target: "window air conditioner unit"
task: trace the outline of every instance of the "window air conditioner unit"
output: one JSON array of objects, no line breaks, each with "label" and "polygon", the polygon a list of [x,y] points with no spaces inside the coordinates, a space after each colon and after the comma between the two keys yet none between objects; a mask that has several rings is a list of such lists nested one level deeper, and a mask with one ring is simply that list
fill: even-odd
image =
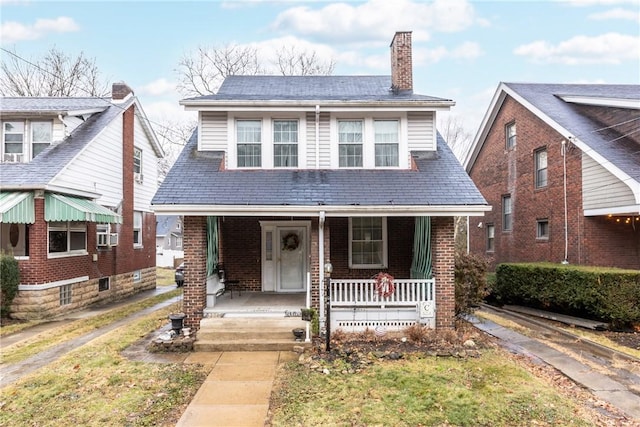
[{"label": "window air conditioner unit", "polygon": [[4,161],[7,162],[22,162],[24,158],[24,155],[20,153],[5,153],[4,157]]},{"label": "window air conditioner unit", "polygon": [[112,246],[118,246],[118,243],[119,237],[118,233],[110,233],[109,240],[109,245]]},{"label": "window air conditioner unit", "polygon": [[136,182],[142,184],[143,182],[143,175],[140,173],[134,173],[134,178]]}]

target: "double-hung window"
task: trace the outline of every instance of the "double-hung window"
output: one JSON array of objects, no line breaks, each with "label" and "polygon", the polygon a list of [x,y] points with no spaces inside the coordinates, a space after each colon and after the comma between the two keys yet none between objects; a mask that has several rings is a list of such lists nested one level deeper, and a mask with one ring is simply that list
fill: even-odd
[{"label": "double-hung window", "polygon": [[339,120],[338,126],[339,160],[339,167],[363,167],[363,120]]},{"label": "double-hung window", "polygon": [[34,158],[50,145],[52,141],[52,122],[48,121],[31,121],[31,158]]},{"label": "double-hung window", "polygon": [[298,120],[274,120],[273,123],[274,163],[274,167],[298,167]]},{"label": "double-hung window", "polygon": [[380,217],[354,217],[349,219],[349,246],[350,268],[385,268],[387,264],[387,239],[386,218]]},{"label": "double-hung window", "polygon": [[495,250],[495,226],[492,224],[487,224],[486,231],[486,248],[487,252],[494,252]]},{"label": "double-hung window", "polygon": [[134,147],[133,166],[133,170],[134,174],[137,174],[138,176],[142,174],[142,150],[136,147]]},{"label": "double-hung window", "polygon": [[540,149],[535,152],[535,187],[538,188],[547,187],[547,149]]},{"label": "double-hung window", "polygon": [[506,195],[502,197],[503,231],[508,231],[512,230],[512,200],[510,195]]},{"label": "double-hung window", "polygon": [[375,146],[375,166],[379,167],[390,166],[399,166],[399,161],[398,153],[399,151],[399,122],[396,120],[374,120]]},{"label": "double-hung window", "polygon": [[4,154],[3,161],[16,162],[22,162],[24,157],[24,144],[25,123],[21,121],[7,121],[3,123],[3,146]]},{"label": "double-hung window", "polygon": [[133,242],[134,246],[142,246],[143,244],[142,236],[143,222],[143,217],[142,212],[138,211],[134,211],[133,222]]},{"label": "double-hung window", "polygon": [[514,122],[510,122],[512,123],[507,124],[505,129],[506,137],[506,149],[509,150],[515,148],[516,144],[516,123]]},{"label": "double-hung window", "polygon": [[237,145],[237,167],[261,167],[261,142],[262,122],[259,120],[238,120],[236,123]]},{"label": "double-hung window", "polygon": [[86,253],[87,246],[86,239],[86,224],[75,222],[50,222],[48,229],[49,239],[48,237],[49,254],[73,254]]}]

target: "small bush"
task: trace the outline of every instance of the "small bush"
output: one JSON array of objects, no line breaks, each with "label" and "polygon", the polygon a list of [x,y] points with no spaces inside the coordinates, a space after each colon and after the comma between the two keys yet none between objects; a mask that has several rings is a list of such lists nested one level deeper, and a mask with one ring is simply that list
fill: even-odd
[{"label": "small bush", "polygon": [[464,252],[457,252],[455,258],[455,312],[457,316],[472,313],[484,299],[488,295],[486,274],[488,267],[488,261],[482,257]]},{"label": "small bush", "polygon": [[10,307],[14,299],[17,294],[20,281],[20,275],[18,261],[12,256],[0,252],[0,295],[1,299],[0,306],[0,315],[4,317],[8,317],[10,312]]}]

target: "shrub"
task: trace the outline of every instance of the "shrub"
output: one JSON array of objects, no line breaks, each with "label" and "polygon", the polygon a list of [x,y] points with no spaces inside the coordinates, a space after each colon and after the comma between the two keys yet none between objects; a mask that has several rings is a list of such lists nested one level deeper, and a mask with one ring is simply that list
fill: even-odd
[{"label": "shrub", "polygon": [[484,299],[488,292],[486,275],[488,267],[488,261],[482,257],[461,251],[458,251],[455,257],[455,312],[457,316],[467,314],[471,314]]},{"label": "shrub", "polygon": [[615,327],[640,322],[640,271],[578,266],[569,266],[545,263],[523,263],[521,264],[500,264],[496,270],[497,279],[494,290],[496,299],[505,304],[519,304],[566,314],[596,319],[611,323]]},{"label": "shrub", "polygon": [[14,299],[17,294],[20,281],[20,275],[18,261],[13,256],[2,253],[0,253],[0,296],[1,300],[0,307],[0,315],[4,317],[9,316],[10,311],[10,307]]}]

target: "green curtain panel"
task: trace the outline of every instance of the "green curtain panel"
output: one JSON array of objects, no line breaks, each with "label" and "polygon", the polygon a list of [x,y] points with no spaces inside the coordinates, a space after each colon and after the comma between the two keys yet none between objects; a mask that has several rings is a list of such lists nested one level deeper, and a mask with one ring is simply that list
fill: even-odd
[{"label": "green curtain panel", "polygon": [[207,277],[212,275],[217,272],[218,266],[218,218],[214,216],[208,216],[207,219]]},{"label": "green curtain panel", "polygon": [[432,278],[431,233],[431,224],[430,217],[415,217],[415,224],[413,258],[411,268],[411,278],[420,279],[428,279]]}]

